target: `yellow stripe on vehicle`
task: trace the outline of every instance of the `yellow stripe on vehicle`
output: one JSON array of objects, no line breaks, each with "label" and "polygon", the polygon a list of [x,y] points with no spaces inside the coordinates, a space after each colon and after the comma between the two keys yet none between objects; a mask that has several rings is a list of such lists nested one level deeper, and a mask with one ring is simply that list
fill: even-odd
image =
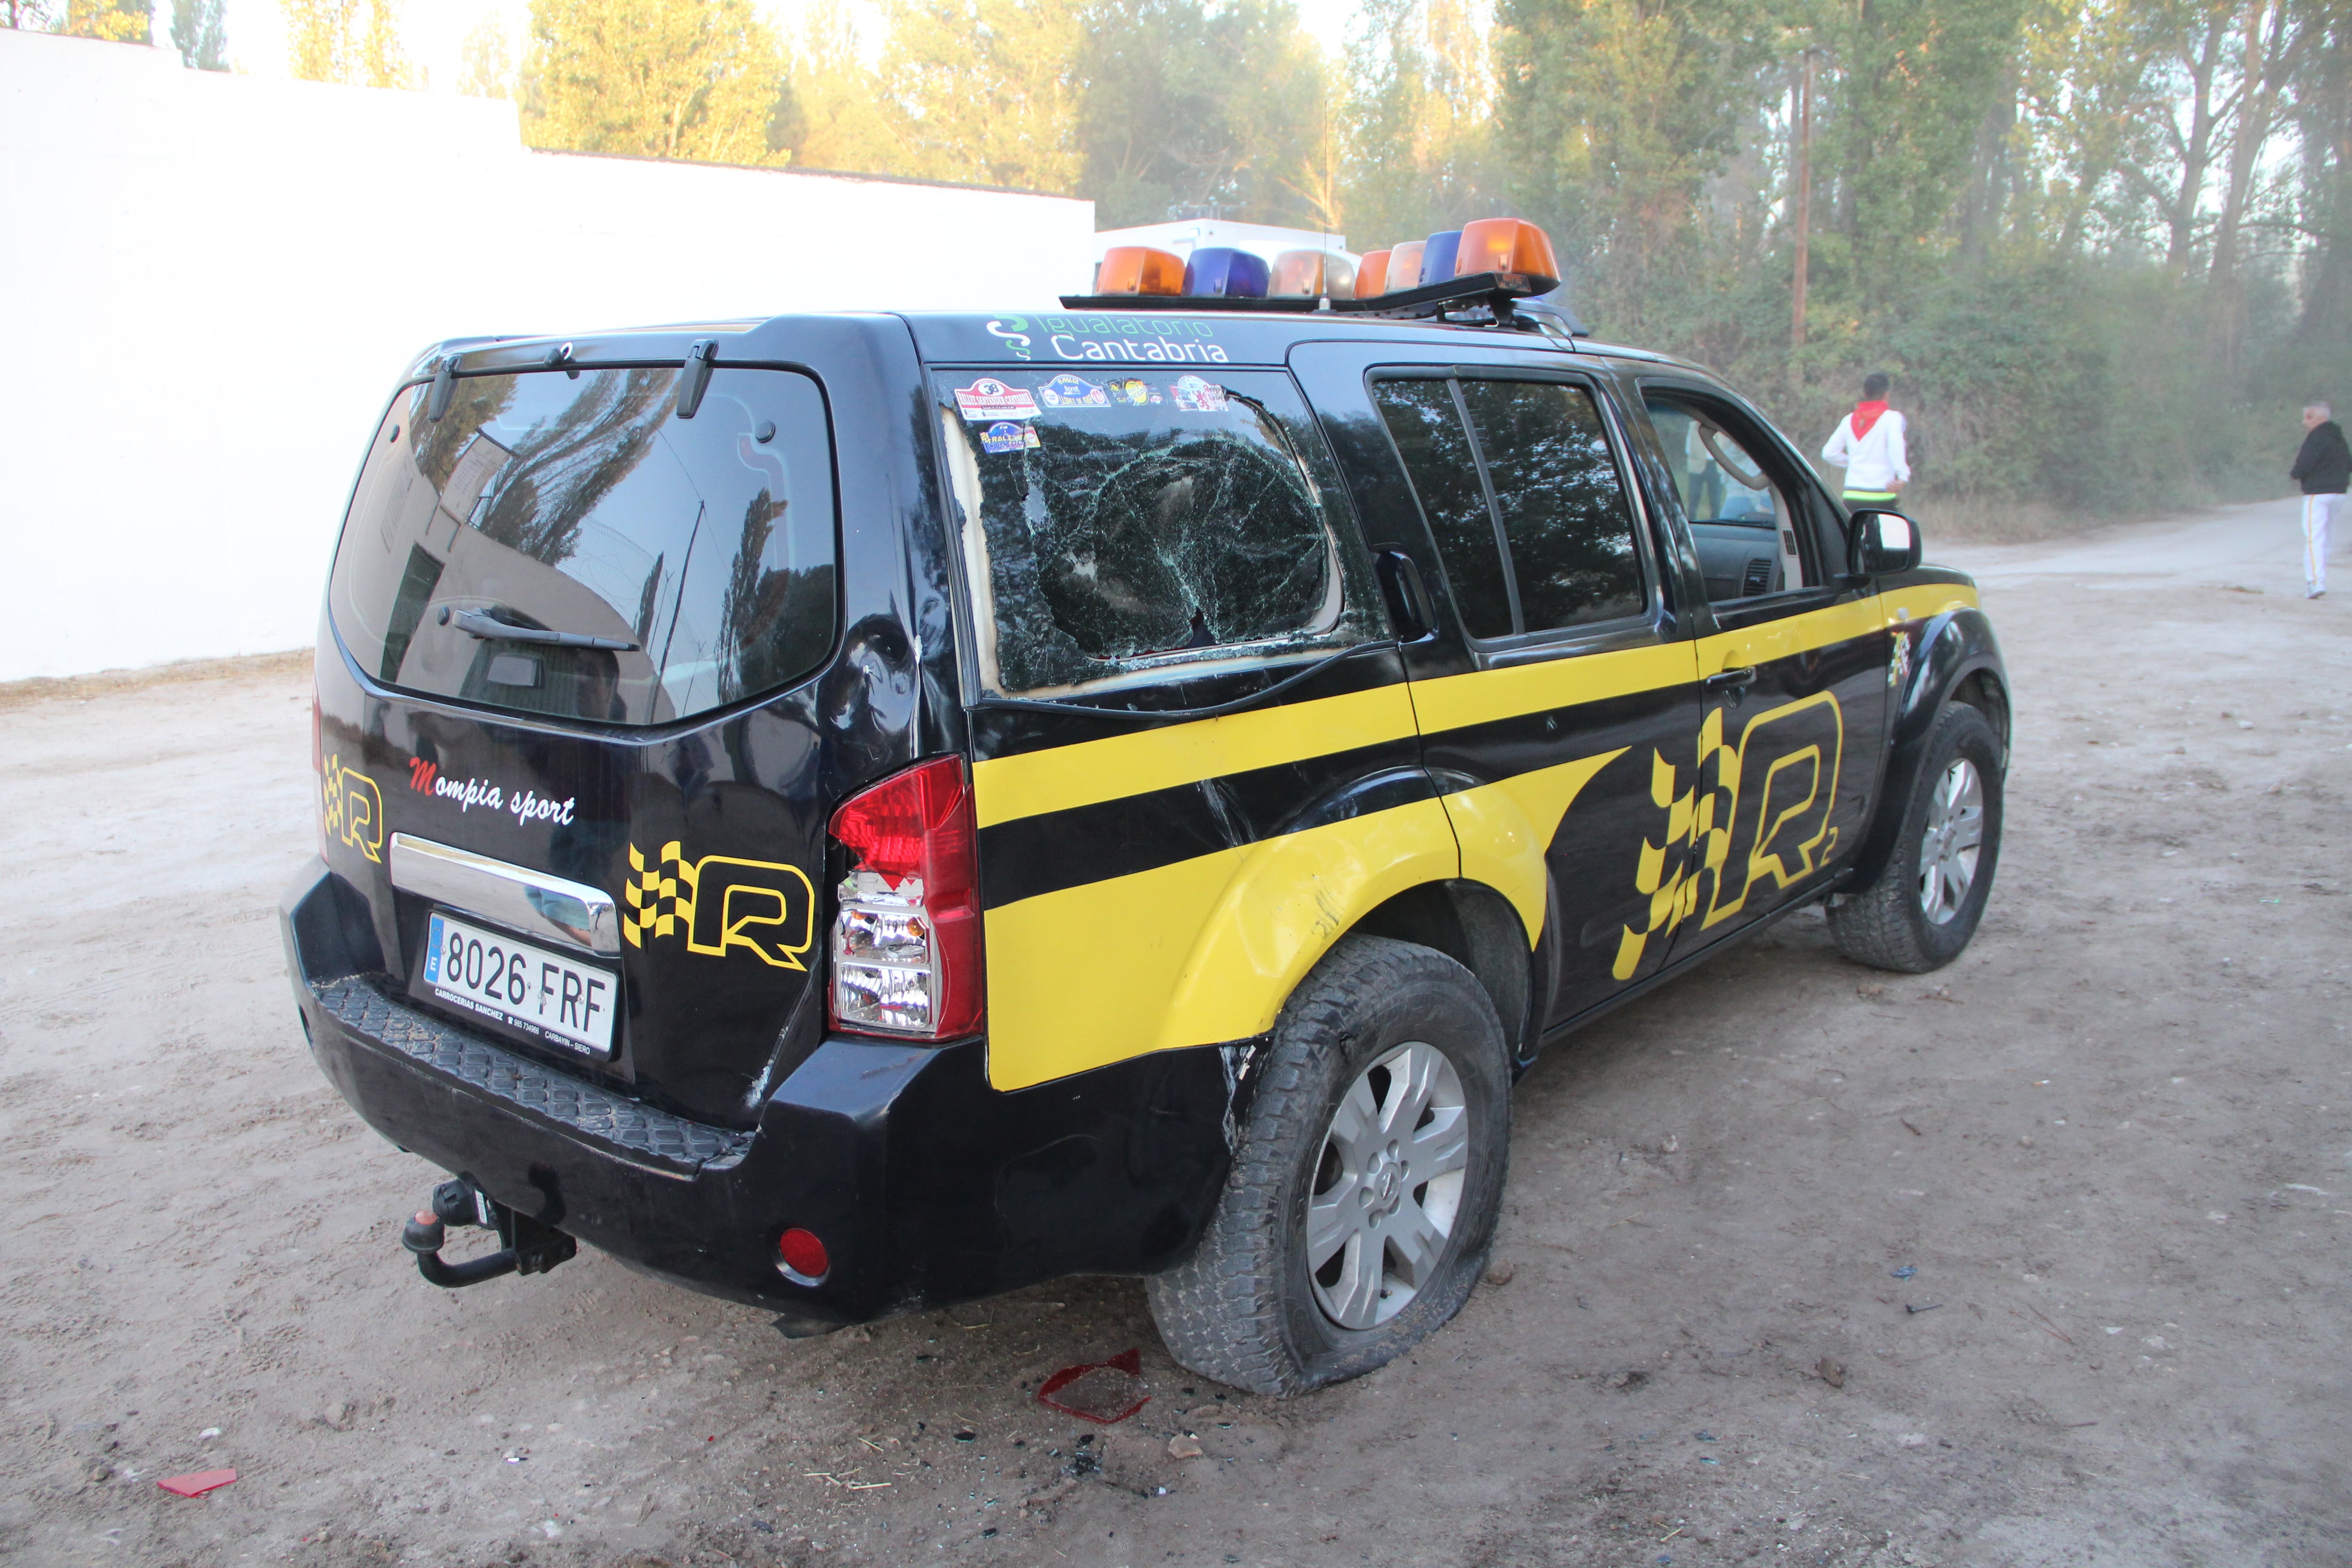
[{"label": "yellow stripe on vehicle", "polygon": [[1433,798],[1002,906],[984,917],[990,994],[989,1079],[998,1090],[1026,1087],[1153,1052],[1242,1039],[1266,1033],[1292,990],[1337,940],[1379,903],[1412,887],[1457,876],[1461,862],[1444,809]]},{"label": "yellow stripe on vehicle", "polygon": [[983,761],[973,768],[976,814],[981,827],[1394,740],[1414,734],[1413,704],[1404,682],[1398,681],[1381,688]]},{"label": "yellow stripe on vehicle", "polygon": [[1538,662],[1477,671],[1414,683],[1412,690],[1426,734],[1687,683],[1694,679],[1690,643],[1678,641],[1630,649],[1570,655]]},{"label": "yellow stripe on vehicle", "polygon": [[1975,587],[1958,584],[1935,583],[1883,593],[1879,597],[1885,623],[1888,626],[1927,619],[1954,610],[1980,608],[1979,598]]},{"label": "yellow stripe on vehicle", "polygon": [[1850,601],[1702,638],[1697,645],[1697,668],[1702,678],[1725,670],[1758,666],[1881,632],[1893,623],[1885,596]]}]

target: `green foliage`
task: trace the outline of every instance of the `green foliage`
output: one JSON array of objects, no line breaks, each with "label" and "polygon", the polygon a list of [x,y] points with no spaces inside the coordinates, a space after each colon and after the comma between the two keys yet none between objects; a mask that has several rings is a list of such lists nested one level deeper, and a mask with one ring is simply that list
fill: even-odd
[{"label": "green foliage", "polygon": [[400,42],[397,0],[282,0],[288,28],[288,43],[292,74],[300,79],[380,88],[404,88],[417,85]]},{"label": "green foliage", "polygon": [[894,91],[888,117],[898,153],[896,172],[926,178],[1056,192],[1074,189],[1081,161],[1075,136],[1078,91],[1068,67],[1079,46],[1081,24],[1075,0],[896,0],[881,73]]},{"label": "green foliage", "polygon": [[1391,247],[1507,210],[1509,174],[1494,111],[1496,89],[1494,56],[1462,0],[1364,0],[1348,55],[1347,158],[1343,208],[1346,227],[1359,250]]},{"label": "green foliage", "polygon": [[777,42],[748,0],[533,0],[523,117],[525,135],[535,146],[737,163],[782,163],[786,157],[770,147],[766,132],[787,70]]},{"label": "green foliage", "polygon": [[224,72],[228,68],[226,53],[225,0],[173,0],[170,37],[186,68]]},{"label": "green foliage", "polygon": [[1824,146],[1840,174],[1840,223],[1853,247],[1859,292],[1873,302],[1893,300],[1938,258],[1947,215],[1958,196],[1987,115],[1995,110],[2014,56],[2021,9],[2020,0],[1864,0],[1856,14],[1826,31],[1841,64],[1842,91]]},{"label": "green foliage", "polygon": [[507,29],[496,17],[485,19],[468,33],[463,44],[461,71],[457,89],[465,96],[503,100],[513,97],[516,75]]},{"label": "green foliage", "polygon": [[152,24],[152,0],[66,0],[65,14],[58,30],[68,35],[117,42],[146,43],[150,39]]},{"label": "green foliage", "polygon": [[1164,221],[1177,209],[1208,207],[1247,221],[1322,227],[1339,211],[1337,81],[1319,52],[1299,30],[1294,11],[1281,0],[1237,0],[1213,12],[1192,0],[1098,0],[1084,13],[1085,32],[1072,77],[1081,86],[1076,132],[1083,161],[1079,188],[1097,202],[1098,226],[1110,227]]}]

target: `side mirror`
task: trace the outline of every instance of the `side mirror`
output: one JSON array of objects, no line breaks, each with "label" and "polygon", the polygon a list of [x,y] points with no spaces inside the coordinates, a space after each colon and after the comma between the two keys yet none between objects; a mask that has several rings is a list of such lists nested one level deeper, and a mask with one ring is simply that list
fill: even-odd
[{"label": "side mirror", "polygon": [[1849,539],[1849,572],[1855,576],[1873,576],[1906,572],[1920,565],[1921,542],[1916,523],[1905,514],[1888,510],[1862,508],[1851,513]]}]

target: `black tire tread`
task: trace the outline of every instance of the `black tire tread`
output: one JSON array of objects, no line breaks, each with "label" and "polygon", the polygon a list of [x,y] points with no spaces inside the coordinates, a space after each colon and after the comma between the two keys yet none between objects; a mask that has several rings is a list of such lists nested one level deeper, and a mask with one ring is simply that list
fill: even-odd
[{"label": "black tire tread", "polygon": [[[1483,990],[1465,968],[1430,948],[1386,938],[1358,934],[1343,938],[1292,996],[1276,1025],[1265,1078],[1255,1091],[1216,1214],[1191,1259],[1146,1279],[1147,1298],[1169,1354],[1195,1373],[1255,1393],[1286,1397],[1334,1380],[1301,1363],[1285,1334],[1284,1238],[1286,1169],[1302,1140],[1321,1137],[1322,1096],[1310,1065],[1317,1056],[1347,1049],[1349,1026],[1365,997],[1386,995],[1435,977],[1464,985],[1488,1015],[1497,1043],[1503,1033]],[[1474,1234],[1465,1238],[1482,1258],[1490,1237]]]},{"label": "black tire tread", "polygon": [[[1921,940],[1916,870],[1919,843],[1934,784],[1969,730],[1981,730],[1993,756],[2000,756],[1998,736],[1980,710],[1953,701],[1937,717],[1925,749],[1926,763],[1906,804],[1895,851],[1874,882],[1831,903],[1827,911],[1832,936],[1842,956],[1867,966],[1899,973],[1924,973],[1945,966],[1966,946],[1967,936],[1949,952],[1937,953]],[[1997,865],[1999,816],[1994,817],[1996,835],[1987,847],[1980,878],[1987,890]],[[1988,776],[1986,788],[1999,790],[2000,780]]]}]

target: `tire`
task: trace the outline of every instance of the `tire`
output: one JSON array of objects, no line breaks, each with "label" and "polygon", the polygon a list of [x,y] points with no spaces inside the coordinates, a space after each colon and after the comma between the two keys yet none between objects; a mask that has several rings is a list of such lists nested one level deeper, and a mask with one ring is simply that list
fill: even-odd
[{"label": "tire", "polygon": [[[1355,1377],[1394,1360],[1451,1319],[1467,1299],[1485,1266],[1507,1173],[1511,1071],[1503,1029],[1487,994],[1463,965],[1424,946],[1358,934],[1339,942],[1284,1005],[1217,1208],[1193,1257],[1146,1281],[1150,1310],[1171,1357],[1198,1374],[1255,1393],[1286,1396]],[[1383,1119],[1411,1116],[1412,1138]]]},{"label": "tire", "polygon": [[1930,730],[1922,763],[1900,826],[1895,852],[1873,885],[1832,902],[1828,910],[1831,931],[1842,954],[1872,967],[1905,973],[1927,973],[1949,963],[1967,947],[1981,918],[1996,869],[2002,821],[2001,746],[1997,733],[1979,710],[1958,702],[1948,704]]}]

